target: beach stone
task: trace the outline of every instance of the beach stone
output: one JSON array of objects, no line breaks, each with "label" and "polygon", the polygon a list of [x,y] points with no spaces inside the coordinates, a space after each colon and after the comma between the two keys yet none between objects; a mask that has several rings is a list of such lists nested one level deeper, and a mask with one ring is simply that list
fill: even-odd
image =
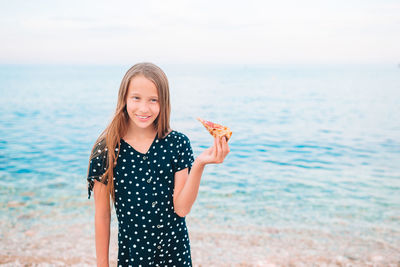
[{"label": "beach stone", "polygon": [[383,256],[379,255],[375,255],[371,257],[371,261],[376,262],[384,261],[382,260],[384,259]]},{"label": "beach stone", "polygon": [[36,233],[34,231],[30,230],[29,230],[25,232],[25,235],[30,236],[32,236]]},{"label": "beach stone", "polygon": [[343,256],[337,256],[336,259],[336,263],[340,265],[344,263],[345,259]]}]

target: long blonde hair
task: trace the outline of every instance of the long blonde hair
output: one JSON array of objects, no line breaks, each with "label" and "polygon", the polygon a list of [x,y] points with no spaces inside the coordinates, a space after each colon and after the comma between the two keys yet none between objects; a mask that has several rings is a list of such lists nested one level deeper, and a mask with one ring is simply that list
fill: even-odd
[{"label": "long blonde hair", "polygon": [[[157,133],[158,138],[164,138],[171,130],[169,125],[170,115],[170,100],[168,79],[163,71],[159,67],[152,63],[145,62],[136,64],[127,71],[121,82],[119,90],[116,111],[111,121],[104,131],[100,135],[96,141],[92,149],[90,160],[100,155],[105,155],[101,153],[106,153],[106,170],[101,179],[102,182],[107,181],[107,189],[115,205],[113,170],[116,165],[120,147],[120,140],[126,133],[128,128],[129,118],[126,107],[127,94],[130,81],[136,76],[141,75],[153,82],[157,88],[160,107],[160,113],[154,122],[154,126]],[[118,149],[116,154],[116,148]],[[90,162],[88,169],[89,171]]]}]

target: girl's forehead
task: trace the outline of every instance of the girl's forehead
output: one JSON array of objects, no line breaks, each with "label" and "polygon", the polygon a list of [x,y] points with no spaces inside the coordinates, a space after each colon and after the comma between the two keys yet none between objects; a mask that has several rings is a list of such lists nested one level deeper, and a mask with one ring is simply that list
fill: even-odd
[{"label": "girl's forehead", "polygon": [[128,91],[128,93],[148,94],[153,94],[158,95],[158,91],[156,85],[150,80],[143,76],[137,76],[132,78],[129,84]]}]

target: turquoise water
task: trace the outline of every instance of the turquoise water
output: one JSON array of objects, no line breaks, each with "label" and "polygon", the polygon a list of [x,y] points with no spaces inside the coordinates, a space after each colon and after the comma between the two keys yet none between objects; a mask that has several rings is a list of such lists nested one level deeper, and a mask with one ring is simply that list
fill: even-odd
[{"label": "turquoise water", "polygon": [[[234,131],[230,143],[231,151],[223,165],[211,165],[206,168],[197,200],[189,216],[202,221],[213,229],[221,229],[222,225],[250,225],[316,229],[337,235],[360,234],[392,244],[400,244],[400,70],[396,65],[380,66],[373,65],[355,66],[287,66],[229,65],[205,66],[161,65],[170,80],[172,103],[171,127],[188,135],[196,155],[211,144],[212,138],[195,118],[200,117],[227,125]],[[1,237],[11,227],[18,225],[21,230],[40,225],[71,225],[76,222],[89,221],[89,208],[85,178],[91,145],[110,120],[114,110],[120,81],[129,66],[70,66],[2,65],[0,69],[0,205]]]}]

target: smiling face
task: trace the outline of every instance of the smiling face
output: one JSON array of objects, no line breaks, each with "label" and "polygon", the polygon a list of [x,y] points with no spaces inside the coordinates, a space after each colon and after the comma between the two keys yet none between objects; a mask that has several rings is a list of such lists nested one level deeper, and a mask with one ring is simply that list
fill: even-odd
[{"label": "smiling face", "polygon": [[158,96],[158,92],[157,88],[153,82],[142,75],[139,75],[132,78],[129,84],[127,96],[126,101],[126,106],[127,112],[129,116],[129,125],[135,129],[154,129],[154,122],[159,114],[160,112],[160,106]]}]

